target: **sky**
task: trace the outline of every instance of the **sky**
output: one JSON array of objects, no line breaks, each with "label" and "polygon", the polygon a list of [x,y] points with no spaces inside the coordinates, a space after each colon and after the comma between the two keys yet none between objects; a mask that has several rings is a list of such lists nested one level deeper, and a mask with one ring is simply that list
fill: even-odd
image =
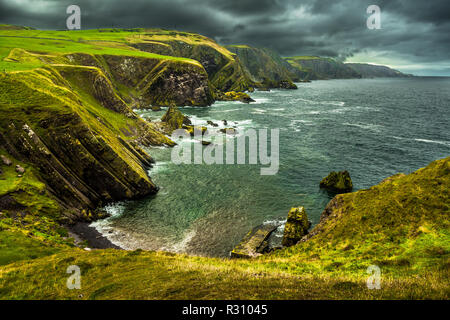
[{"label": "sky", "polygon": [[[156,27],[196,32],[214,39],[222,45],[233,44],[245,44],[273,49],[283,56],[306,55],[314,55],[331,57],[347,62],[361,62],[386,65],[407,73],[418,75],[427,75],[450,76],[450,0],[235,0],[54,0],[0,0],[0,23],[29,26],[39,29],[65,29],[67,16],[66,8],[73,3],[81,7],[81,29],[89,29],[103,27]],[[378,5],[381,11],[381,29],[368,29],[366,22],[370,15],[366,12],[369,5]]]}]

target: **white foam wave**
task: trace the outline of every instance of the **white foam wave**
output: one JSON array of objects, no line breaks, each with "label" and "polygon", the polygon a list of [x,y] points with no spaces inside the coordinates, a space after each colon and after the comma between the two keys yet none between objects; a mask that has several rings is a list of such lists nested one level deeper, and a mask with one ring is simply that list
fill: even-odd
[{"label": "white foam wave", "polygon": [[450,146],[450,142],[444,141],[435,140],[421,139],[414,139],[415,141],[427,143],[431,143],[443,145]]},{"label": "white foam wave", "polygon": [[357,127],[365,130],[369,130],[379,132],[381,127],[383,127],[380,125],[372,124],[354,123],[343,123],[343,125]]}]

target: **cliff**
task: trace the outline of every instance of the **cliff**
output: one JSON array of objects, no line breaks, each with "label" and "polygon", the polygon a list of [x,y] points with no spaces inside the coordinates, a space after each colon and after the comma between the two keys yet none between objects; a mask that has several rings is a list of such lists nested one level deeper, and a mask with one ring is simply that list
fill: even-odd
[{"label": "cliff", "polygon": [[[10,156],[31,166],[36,173],[37,180],[45,182],[49,196],[57,200],[61,208],[61,219],[71,221],[85,219],[102,203],[145,196],[156,192],[157,188],[148,176],[146,170],[150,168],[153,161],[137,144],[174,145],[171,141],[135,115],[131,108],[119,97],[108,79],[101,70],[95,67],[60,65],[0,75],[0,148]],[[8,196],[14,198],[15,194],[20,194],[22,190],[9,190]],[[25,178],[18,176],[14,179],[19,181]]]},{"label": "cliff", "polygon": [[297,88],[292,79],[293,75],[288,69],[284,60],[276,53],[268,49],[255,48],[244,45],[235,45],[231,46],[226,46],[226,48],[237,56],[244,69],[255,84],[256,87],[275,88],[297,89]]},{"label": "cliff", "polygon": [[189,58],[197,61],[203,66],[207,73],[213,87],[222,92],[233,91],[246,91],[252,83],[248,76],[233,55],[225,48],[219,45],[213,40],[204,36],[192,33],[154,29],[150,29],[144,34],[132,39],[130,45],[143,51],[160,54],[168,56]]},{"label": "cliff", "polygon": [[412,75],[403,73],[397,70],[389,68],[389,67],[381,65],[366,64],[360,63],[347,63],[345,64],[360,74],[362,78],[366,78],[389,77],[411,77]]},{"label": "cliff", "polygon": [[312,80],[337,79],[360,78],[360,74],[348,66],[341,62],[339,62],[330,58],[324,58],[312,56],[298,56],[286,58],[286,61],[293,67],[292,71],[299,77],[303,79]]},{"label": "cliff", "polygon": [[288,69],[302,79],[314,80],[333,79],[368,78],[385,77],[409,77],[413,75],[405,74],[385,66],[368,64],[354,63],[343,63],[330,58],[325,58],[313,56],[299,56],[286,58],[286,60],[292,68]]},{"label": "cliff", "polygon": [[[61,299],[240,299],[247,298],[270,299],[449,299],[449,219],[450,157],[432,163],[428,166],[408,175],[398,174],[369,189],[336,196],[325,209],[320,222],[299,244],[252,259],[236,259],[232,260],[189,256],[160,252],[104,250],[86,251],[61,245],[48,245],[50,239],[38,240],[37,235],[25,236],[17,232],[1,231],[0,282],[2,297],[10,299],[40,299],[44,298]],[[67,290],[63,285],[67,279],[66,268],[70,265],[79,265],[83,273],[81,290]],[[368,269],[372,264],[380,268],[380,290],[367,289]],[[4,228],[11,219],[0,214],[0,228]],[[17,245],[21,245],[21,253],[13,250]]]}]

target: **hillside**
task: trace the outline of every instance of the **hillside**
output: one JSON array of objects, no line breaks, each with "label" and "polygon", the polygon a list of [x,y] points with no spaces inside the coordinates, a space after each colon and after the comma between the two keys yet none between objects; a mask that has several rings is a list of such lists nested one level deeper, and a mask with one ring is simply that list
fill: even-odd
[{"label": "hillside", "polygon": [[368,64],[354,63],[343,63],[330,58],[325,58],[313,56],[298,56],[286,58],[286,60],[292,68],[290,71],[296,74],[299,78],[313,80],[336,79],[363,78],[390,77],[407,77],[411,76],[385,66]]},{"label": "hillside", "polygon": [[293,75],[286,66],[286,62],[276,53],[268,49],[255,48],[244,45],[234,45],[232,46],[225,46],[228,50],[236,54],[245,71],[248,73],[251,80],[258,84],[256,86],[271,88],[278,88],[295,89],[297,88],[292,79]]},{"label": "hillside", "polygon": [[342,63],[329,58],[324,58],[312,56],[298,56],[294,57],[290,57],[285,59],[293,68],[293,72],[299,77],[310,80],[339,79],[358,78],[362,77],[356,71]]},{"label": "hillside", "polygon": [[361,75],[362,78],[366,78],[389,77],[408,77],[413,75],[406,74],[402,73],[398,70],[392,69],[386,66],[369,64],[357,63],[346,63],[346,65],[350,67]]}]

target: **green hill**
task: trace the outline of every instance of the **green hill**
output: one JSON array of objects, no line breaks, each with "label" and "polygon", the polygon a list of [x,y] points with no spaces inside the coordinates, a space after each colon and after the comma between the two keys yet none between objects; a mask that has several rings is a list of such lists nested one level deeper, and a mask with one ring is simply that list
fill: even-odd
[{"label": "green hill", "polygon": [[290,57],[285,59],[292,67],[291,71],[299,77],[303,79],[313,80],[334,79],[361,78],[360,74],[348,66],[343,63],[330,58],[325,58],[313,56],[298,56],[294,57]]}]

